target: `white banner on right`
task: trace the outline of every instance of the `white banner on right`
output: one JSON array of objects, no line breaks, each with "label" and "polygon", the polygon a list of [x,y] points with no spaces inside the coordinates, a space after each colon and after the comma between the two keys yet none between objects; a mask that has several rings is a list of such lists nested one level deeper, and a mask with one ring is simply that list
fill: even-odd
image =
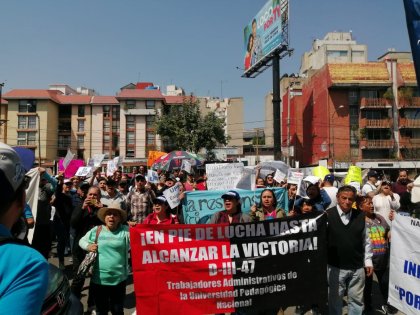
[{"label": "white banner on right", "polygon": [[414,218],[397,215],[392,223],[390,272],[389,291],[389,303],[405,314],[419,315],[420,311],[420,220]]}]

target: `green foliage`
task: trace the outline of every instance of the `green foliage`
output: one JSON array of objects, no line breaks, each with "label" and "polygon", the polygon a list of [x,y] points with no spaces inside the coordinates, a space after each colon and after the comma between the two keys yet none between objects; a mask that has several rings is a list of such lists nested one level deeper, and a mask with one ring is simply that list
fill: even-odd
[{"label": "green foliage", "polygon": [[163,140],[172,144],[174,149],[183,150],[187,150],[191,152],[196,153],[204,147],[209,153],[219,145],[226,145],[229,139],[225,136],[224,129],[225,124],[223,120],[217,117],[215,113],[211,112],[203,117],[200,110],[198,101],[191,96],[185,98],[183,104],[179,106],[173,105],[167,106],[164,110],[162,115],[156,119],[156,133],[160,135]]},{"label": "green foliage", "polygon": [[387,91],[383,94],[383,98],[390,100],[392,100],[394,97],[393,92],[391,87],[388,87]]},{"label": "green foliage", "polygon": [[399,97],[403,98],[410,99],[413,97],[414,92],[412,88],[410,87],[403,87],[398,90]]},{"label": "green foliage", "polygon": [[257,136],[253,137],[252,142],[253,145],[265,145],[265,137],[255,137]]}]

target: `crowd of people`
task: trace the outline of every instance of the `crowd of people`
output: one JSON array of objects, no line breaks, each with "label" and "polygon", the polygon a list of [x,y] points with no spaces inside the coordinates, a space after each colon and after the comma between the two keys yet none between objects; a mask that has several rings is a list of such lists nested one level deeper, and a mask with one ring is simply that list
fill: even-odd
[{"label": "crowd of people", "polygon": [[[120,169],[107,178],[98,168],[90,178],[65,178],[61,171],[55,176],[42,167],[38,168],[40,179],[36,221],[27,210],[25,220],[28,227],[35,225],[31,248],[10,242],[0,246],[3,265],[7,258],[7,268],[0,269],[0,279],[8,279],[17,273],[26,283],[26,291],[14,294],[3,280],[0,284],[0,309],[12,309],[13,301],[25,294],[25,301],[40,307],[38,294],[46,288],[47,261],[50,257],[53,242],[57,242],[57,255],[60,269],[66,269],[64,256],[71,256],[72,283],[71,290],[76,297],[81,298],[85,279],[77,276],[79,267],[87,252],[97,252],[98,256],[90,283],[88,295],[88,312],[99,314],[123,314],[126,285],[129,274],[130,249],[129,228],[140,224],[183,224],[181,205],[172,210],[163,192],[175,185],[180,185],[180,197],[181,201],[186,191],[206,190],[206,174],[195,175],[181,170],[159,173],[159,183],[153,184],[147,181],[147,168],[142,165],[124,174]],[[260,202],[249,209],[242,209],[240,193],[233,189],[222,194],[223,208],[213,214],[209,224],[254,222],[292,216],[303,216],[313,213],[326,213],[328,218],[328,257],[329,315],[342,314],[342,297],[347,293],[349,314],[360,314],[372,311],[372,274],[376,274],[384,301],[383,310],[392,315],[398,311],[386,302],[388,293],[390,236],[394,216],[398,213],[419,218],[419,205],[411,202],[412,181],[405,170],[401,170],[396,181],[392,183],[374,170],[369,171],[366,183],[359,192],[352,186],[339,184],[333,174],[328,174],[320,181],[306,184],[306,194],[299,196],[297,184],[288,184],[286,179],[278,184],[271,173],[262,178],[257,166],[256,187],[263,188],[259,197]],[[0,228],[0,243],[4,237],[9,240],[21,230],[14,227],[25,206],[26,170],[19,168],[19,156],[6,144],[0,144],[0,179],[1,183]],[[278,206],[272,187],[282,187],[288,191],[288,210]],[[320,313],[321,305],[296,305],[294,314],[303,314],[310,308],[314,314]],[[29,271],[19,267],[23,258],[32,266]],[[283,309],[273,309],[264,314],[282,313]],[[28,293],[28,287],[34,292]]]}]

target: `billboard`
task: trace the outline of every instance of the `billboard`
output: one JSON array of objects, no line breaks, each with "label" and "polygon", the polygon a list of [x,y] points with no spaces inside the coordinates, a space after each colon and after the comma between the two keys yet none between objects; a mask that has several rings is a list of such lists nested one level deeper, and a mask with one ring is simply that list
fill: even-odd
[{"label": "billboard", "polygon": [[252,70],[257,70],[259,62],[263,60],[281,46],[287,44],[287,32],[284,32],[288,25],[289,5],[289,0],[269,0],[253,19],[248,24],[244,29],[244,68],[245,74],[253,72]]}]

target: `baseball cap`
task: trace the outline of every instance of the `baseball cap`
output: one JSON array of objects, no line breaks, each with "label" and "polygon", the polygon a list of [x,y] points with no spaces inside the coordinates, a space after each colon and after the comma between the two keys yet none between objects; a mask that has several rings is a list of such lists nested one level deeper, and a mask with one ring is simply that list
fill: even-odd
[{"label": "baseball cap", "polygon": [[240,196],[236,191],[232,190],[229,191],[225,193],[220,197],[223,199],[233,199],[240,200]]},{"label": "baseball cap", "polygon": [[176,182],[177,180],[175,176],[171,174],[170,176],[166,178],[166,181],[168,181],[168,180]]},{"label": "baseball cap", "polygon": [[379,177],[377,172],[374,170],[370,170],[367,174],[368,179],[369,177],[373,177],[377,178]]},{"label": "baseball cap", "polygon": [[22,163],[18,154],[11,147],[4,143],[0,142],[0,200],[9,200],[10,198],[16,191],[25,179],[25,169]]},{"label": "baseball cap", "polygon": [[167,199],[163,196],[160,196],[158,197],[153,200],[153,204],[163,204],[167,203]]},{"label": "baseball cap", "polygon": [[324,177],[324,181],[327,181],[331,183],[334,183],[335,179],[334,175],[330,174],[328,174]]}]

